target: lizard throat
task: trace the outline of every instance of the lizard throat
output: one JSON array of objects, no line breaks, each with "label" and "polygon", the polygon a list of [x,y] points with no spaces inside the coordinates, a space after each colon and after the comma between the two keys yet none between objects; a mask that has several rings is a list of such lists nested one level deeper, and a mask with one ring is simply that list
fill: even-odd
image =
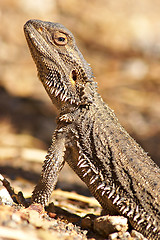
[{"label": "lizard throat", "polygon": [[[76,84],[74,80],[73,81],[73,76],[72,71],[70,74],[68,78],[68,79],[64,80],[67,76],[64,75],[59,73],[58,69],[55,68],[53,72],[53,68],[45,77],[41,76],[39,76],[39,77],[47,91],[53,102],[55,102],[54,99],[59,102],[63,104],[63,103],[67,102],[72,105],[74,104],[76,105],[80,105],[81,103],[81,102],[76,93]],[[67,87],[67,82],[69,82],[68,86]],[[62,71],[61,72],[62,74]]]}]

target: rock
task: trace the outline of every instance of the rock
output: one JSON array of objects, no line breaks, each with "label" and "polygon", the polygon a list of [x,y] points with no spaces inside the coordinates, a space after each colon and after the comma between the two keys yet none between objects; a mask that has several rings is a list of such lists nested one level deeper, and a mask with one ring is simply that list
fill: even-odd
[{"label": "rock", "polygon": [[95,231],[104,236],[107,236],[112,233],[117,232],[126,232],[128,228],[127,219],[121,216],[110,216],[106,215],[108,216],[102,216],[95,219],[94,222],[93,227]]},{"label": "rock", "polygon": [[81,223],[81,227],[84,229],[91,229],[93,227],[93,223],[96,217],[96,216],[92,214],[88,214],[82,219]]},{"label": "rock", "polygon": [[110,234],[108,239],[111,240],[132,240],[134,239],[130,237],[132,236],[128,233],[130,232],[116,232],[112,234]]}]

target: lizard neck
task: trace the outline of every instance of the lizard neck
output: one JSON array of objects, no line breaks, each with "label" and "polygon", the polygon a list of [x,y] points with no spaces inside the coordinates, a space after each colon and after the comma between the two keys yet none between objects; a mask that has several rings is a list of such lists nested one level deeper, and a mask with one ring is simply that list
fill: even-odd
[{"label": "lizard neck", "polygon": [[62,107],[57,110],[59,110],[59,114],[58,119],[68,122],[71,122],[76,120],[76,119],[81,117],[81,115],[87,111],[95,106],[99,106],[98,102],[102,101],[101,97],[100,96],[97,92],[97,85],[95,82],[91,83],[91,82],[86,84],[84,89],[83,90],[83,97],[84,101],[80,102],[82,103],[78,105],[76,104],[70,104],[70,102],[66,102],[66,103],[60,106]]},{"label": "lizard neck", "polygon": [[[88,93],[88,97],[90,100],[90,102],[86,104],[83,104],[78,106],[74,105],[66,104],[60,109],[59,114],[57,118],[57,123],[63,122],[66,123],[81,122],[85,120],[87,123],[87,119],[94,118],[93,114],[94,115],[99,114],[99,112],[104,112],[106,111],[106,107],[110,112],[110,108],[106,105],[101,97],[97,91],[93,92],[91,91],[89,95]],[[89,117],[88,115],[89,113]]]}]

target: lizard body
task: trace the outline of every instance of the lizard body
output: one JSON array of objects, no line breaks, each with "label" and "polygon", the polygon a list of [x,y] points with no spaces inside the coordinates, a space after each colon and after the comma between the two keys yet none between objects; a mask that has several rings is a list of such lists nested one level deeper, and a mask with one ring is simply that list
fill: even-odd
[{"label": "lizard body", "polygon": [[99,201],[103,209],[108,213],[112,215],[120,214],[127,217],[131,225],[149,239],[160,239],[160,169],[119,123],[113,111],[103,101],[97,91],[97,86],[93,78],[92,70],[81,54],[76,45],[75,40],[71,32],[62,25],[57,23],[45,22],[38,20],[29,20],[24,27],[25,35],[34,61],[37,67],[39,77],[52,101],[57,107],[59,111],[59,115],[57,119],[57,127],[53,135],[51,146],[45,159],[40,179],[32,194],[32,203],[39,203],[46,205],[57,181],[59,173],[66,160],[71,167],[86,184],[95,198]]}]

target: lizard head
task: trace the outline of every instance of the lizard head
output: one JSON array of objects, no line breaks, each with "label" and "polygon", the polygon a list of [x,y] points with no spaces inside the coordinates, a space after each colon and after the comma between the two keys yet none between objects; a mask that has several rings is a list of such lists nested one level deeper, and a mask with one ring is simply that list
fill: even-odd
[{"label": "lizard head", "polygon": [[86,105],[91,103],[93,98],[93,92],[95,92],[96,84],[93,80],[92,70],[81,54],[76,45],[75,40],[71,32],[62,25],[57,23],[47,22],[42,21],[38,20],[29,20],[24,26],[24,30],[25,34],[33,59],[37,65],[38,75],[50,97],[54,103],[60,107],[67,105],[77,106],[82,105]]}]

